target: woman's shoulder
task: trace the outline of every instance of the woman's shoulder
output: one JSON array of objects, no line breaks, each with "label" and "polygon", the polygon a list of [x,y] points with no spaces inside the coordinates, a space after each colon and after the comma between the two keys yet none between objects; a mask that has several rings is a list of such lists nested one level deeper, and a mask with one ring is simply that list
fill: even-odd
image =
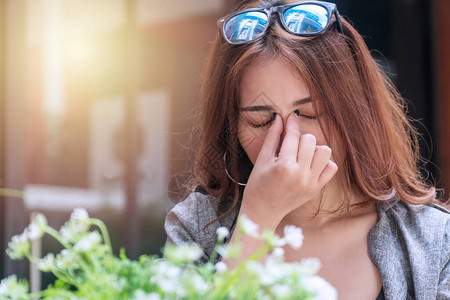
[{"label": "woman's shoulder", "polygon": [[216,243],[216,231],[219,226],[225,226],[230,230],[237,215],[236,209],[219,220],[214,222],[221,214],[219,209],[220,199],[216,197],[207,194],[199,185],[185,199],[174,206],[167,214],[165,224],[165,229],[167,236],[167,241],[176,244],[180,244],[189,242],[193,242],[197,243],[204,248],[207,253],[213,250]]},{"label": "woman's shoulder", "polygon": [[[183,219],[187,222],[197,223],[198,227],[204,227],[211,222],[217,219],[222,214],[222,210],[220,208],[221,203],[219,198],[208,194],[205,189],[198,185],[186,198],[178,203],[169,211],[168,215],[174,214],[179,218]],[[222,226],[231,227],[237,212],[235,210],[226,215],[217,222],[215,222],[217,226]]]},{"label": "woman's shoulder", "polygon": [[428,295],[423,299],[444,299],[450,291],[449,287],[450,283],[450,211],[435,203],[431,203],[423,205],[411,205],[397,199],[390,201],[377,203],[379,216],[379,221],[371,230],[369,234],[369,254],[380,271],[386,293],[404,299],[409,295]]},{"label": "woman's shoulder", "polygon": [[[424,243],[434,243],[440,241],[441,245],[443,241],[448,238],[450,227],[450,211],[447,209],[435,203],[431,203],[420,205],[414,205],[402,202],[398,198],[390,201],[381,201],[377,203],[379,218],[378,222],[372,230],[387,238],[392,237],[398,238],[401,235],[406,242],[410,242],[414,241]],[[450,248],[450,244],[445,246]]]},{"label": "woman's shoulder", "polygon": [[183,200],[179,202],[169,211],[169,215],[174,214],[183,219],[190,220],[195,220],[199,221],[203,220],[208,222],[217,218],[218,199],[201,191],[196,188],[193,192],[192,192]]},{"label": "woman's shoulder", "polygon": [[443,228],[450,224],[450,211],[437,203],[430,203],[419,205],[414,205],[403,202],[398,199],[395,199],[390,201],[381,201],[377,203],[380,220],[385,219],[386,223],[390,223],[394,222],[398,224],[403,224],[408,227],[408,230],[435,233],[437,228]]}]

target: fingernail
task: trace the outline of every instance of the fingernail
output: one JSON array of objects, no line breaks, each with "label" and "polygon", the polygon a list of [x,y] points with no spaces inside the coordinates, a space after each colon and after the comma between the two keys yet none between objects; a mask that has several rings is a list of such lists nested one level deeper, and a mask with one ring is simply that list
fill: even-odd
[{"label": "fingernail", "polygon": [[273,113],[273,119],[272,120],[274,121],[276,119],[277,113]]},{"label": "fingernail", "polygon": [[295,110],[294,112],[297,117],[299,117],[299,110]]}]

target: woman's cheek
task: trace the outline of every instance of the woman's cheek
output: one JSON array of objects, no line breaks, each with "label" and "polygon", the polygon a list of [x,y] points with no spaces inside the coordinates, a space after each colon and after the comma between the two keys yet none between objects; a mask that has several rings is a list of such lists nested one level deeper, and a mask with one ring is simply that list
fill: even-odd
[{"label": "woman's cheek", "polygon": [[241,144],[247,155],[253,164],[254,164],[262,147],[264,140],[267,131],[254,128],[251,129],[242,127],[238,134],[239,141]]}]

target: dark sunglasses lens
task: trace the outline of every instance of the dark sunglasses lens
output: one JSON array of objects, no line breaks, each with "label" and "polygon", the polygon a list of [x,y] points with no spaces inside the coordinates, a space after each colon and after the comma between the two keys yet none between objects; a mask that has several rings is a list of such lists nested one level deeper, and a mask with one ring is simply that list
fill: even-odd
[{"label": "dark sunglasses lens", "polygon": [[283,15],[284,22],[288,29],[292,32],[296,34],[315,34],[320,32],[326,28],[329,18],[327,9],[319,5],[311,4],[304,4],[302,5],[295,6],[286,10]]},{"label": "dark sunglasses lens", "polygon": [[265,13],[261,12],[247,12],[235,16],[226,22],[224,26],[224,33],[227,39],[232,43],[241,43],[250,41],[255,39],[262,35],[267,25],[268,17]]}]

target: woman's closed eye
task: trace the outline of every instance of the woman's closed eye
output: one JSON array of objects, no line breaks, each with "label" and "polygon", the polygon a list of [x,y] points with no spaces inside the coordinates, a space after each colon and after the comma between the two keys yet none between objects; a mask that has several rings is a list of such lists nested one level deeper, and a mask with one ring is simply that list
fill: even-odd
[{"label": "woman's closed eye", "polygon": [[317,116],[313,114],[301,113],[298,109],[293,112],[298,116],[301,117],[308,119],[317,119]]},{"label": "woman's closed eye", "polygon": [[[317,116],[313,115],[311,115],[304,113],[300,113],[297,109],[295,112],[299,117],[304,118],[309,120],[313,120],[317,119]],[[257,128],[261,128],[265,127],[271,123],[272,121],[272,119],[269,119],[269,120],[259,123],[251,123],[252,127]]]},{"label": "woman's closed eye", "polygon": [[256,124],[252,124],[252,127],[257,128],[262,128],[268,125],[272,122],[272,119],[271,119],[267,121],[262,123]]},{"label": "woman's closed eye", "polygon": [[301,117],[309,119],[317,119],[317,117],[313,115],[300,114],[300,118]]}]

